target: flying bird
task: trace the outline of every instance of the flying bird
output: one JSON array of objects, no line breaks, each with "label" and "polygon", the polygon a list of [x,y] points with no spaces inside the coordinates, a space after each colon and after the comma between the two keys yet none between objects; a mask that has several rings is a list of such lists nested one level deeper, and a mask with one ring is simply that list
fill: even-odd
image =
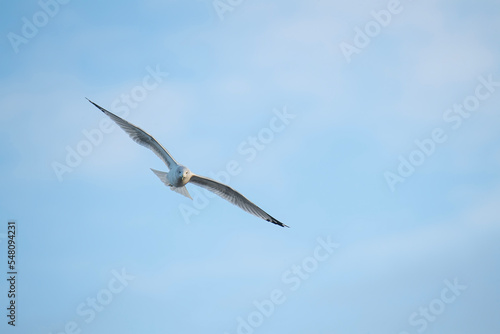
[{"label": "flying bird", "polygon": [[88,99],[86,99],[114,121],[118,125],[137,143],[153,151],[166,165],[169,171],[165,172],[151,169],[160,179],[162,182],[172,190],[189,198],[192,199],[188,191],[185,186],[188,182],[204,188],[212,192],[242,209],[247,212],[274,224],[284,227],[289,227],[267,213],[244,196],[232,188],[215,180],[192,173],[187,167],[180,165],[162,145],[152,136],[140,128],[128,122],[116,115],[105,109]]}]

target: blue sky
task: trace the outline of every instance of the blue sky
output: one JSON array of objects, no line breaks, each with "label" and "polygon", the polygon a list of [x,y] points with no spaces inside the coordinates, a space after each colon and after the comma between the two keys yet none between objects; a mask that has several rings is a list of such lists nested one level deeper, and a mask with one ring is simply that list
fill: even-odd
[{"label": "blue sky", "polygon": [[[7,221],[17,221],[18,288],[16,329],[6,323],[8,285],[1,279],[2,333],[310,333],[323,334],[346,333],[498,333],[500,230],[500,140],[499,3],[495,1],[236,1],[222,0],[82,2],[25,1],[7,4],[1,14],[0,130],[0,243],[3,277],[7,277]],[[86,96],[153,134],[177,160],[198,174],[221,177],[291,229],[279,228],[188,185],[195,202],[168,190],[149,169],[167,170],[154,154],[131,141],[121,129],[109,127],[104,115],[86,101]]]}]

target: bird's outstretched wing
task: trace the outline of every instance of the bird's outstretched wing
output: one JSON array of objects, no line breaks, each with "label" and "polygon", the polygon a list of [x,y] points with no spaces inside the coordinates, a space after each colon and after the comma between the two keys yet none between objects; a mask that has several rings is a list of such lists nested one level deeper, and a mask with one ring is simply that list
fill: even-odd
[{"label": "bird's outstretched wing", "polygon": [[283,227],[289,227],[282,223],[268,214],[241,194],[232,188],[228,186],[211,179],[197,175],[192,175],[192,176],[189,182],[202,187],[216,194],[222,198],[226,200],[239,207],[247,212],[265,220]]},{"label": "bird's outstretched wing", "polygon": [[137,143],[148,148],[154,152],[160,159],[162,159],[169,169],[171,169],[178,165],[178,164],[169,153],[156,139],[140,128],[126,121],[88,99],[87,100],[109,117],[116,123]]}]

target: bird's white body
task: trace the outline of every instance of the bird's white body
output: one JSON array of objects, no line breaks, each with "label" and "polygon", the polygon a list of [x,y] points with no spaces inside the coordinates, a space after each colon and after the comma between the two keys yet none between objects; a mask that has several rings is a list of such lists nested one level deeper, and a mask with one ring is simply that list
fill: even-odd
[{"label": "bird's white body", "polygon": [[190,181],[192,174],[190,170],[186,167],[180,165],[168,172],[159,171],[154,169],[151,169],[160,179],[166,186],[170,187],[170,189],[191,199],[192,199],[185,185]]}]

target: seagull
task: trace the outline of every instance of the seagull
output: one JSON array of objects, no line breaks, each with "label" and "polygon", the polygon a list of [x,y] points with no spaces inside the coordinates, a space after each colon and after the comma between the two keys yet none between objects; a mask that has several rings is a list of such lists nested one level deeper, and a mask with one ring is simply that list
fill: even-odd
[{"label": "seagull", "polygon": [[88,101],[109,117],[120,127],[137,143],[151,150],[165,163],[169,170],[168,173],[150,168],[159,178],[162,182],[172,190],[191,199],[192,199],[188,191],[185,186],[188,182],[204,188],[212,192],[247,212],[274,224],[284,227],[289,227],[267,213],[240,193],[228,186],[212,179],[194,174],[187,167],[180,165],[162,145],[152,136],[140,128],[130,123],[93,102],[87,98]]}]

